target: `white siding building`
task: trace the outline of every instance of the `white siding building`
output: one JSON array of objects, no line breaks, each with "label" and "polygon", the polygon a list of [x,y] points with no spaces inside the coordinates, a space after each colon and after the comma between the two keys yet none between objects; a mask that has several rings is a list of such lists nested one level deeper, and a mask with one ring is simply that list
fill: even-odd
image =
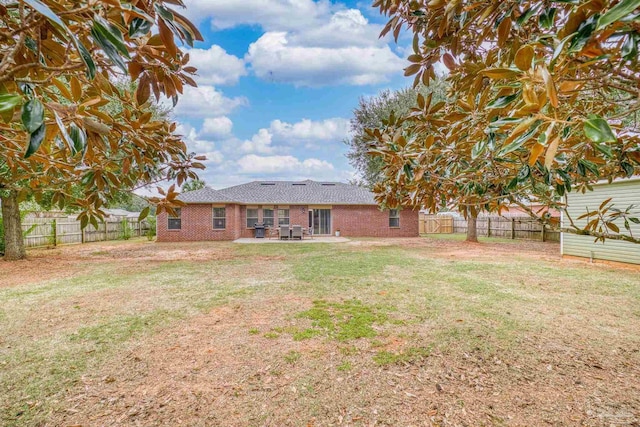
[{"label": "white siding building", "polygon": [[[576,220],[580,216],[588,210],[596,210],[603,201],[611,197],[615,208],[624,209],[631,205],[635,205],[633,210],[634,216],[640,218],[640,177],[619,180],[612,183],[600,183],[593,185],[594,190],[584,193],[572,192],[567,195],[567,211],[578,227],[583,228],[586,224],[588,219]],[[603,242],[594,243],[595,238],[590,236],[582,236],[571,233],[562,233],[561,242],[562,255],[584,257],[594,260],[604,260],[636,264],[640,264],[640,244],[607,239]],[[640,237],[640,225],[631,223],[631,231],[634,237]],[[615,222],[622,232],[627,233],[621,220]],[[563,213],[562,223],[565,227],[570,226]]]}]

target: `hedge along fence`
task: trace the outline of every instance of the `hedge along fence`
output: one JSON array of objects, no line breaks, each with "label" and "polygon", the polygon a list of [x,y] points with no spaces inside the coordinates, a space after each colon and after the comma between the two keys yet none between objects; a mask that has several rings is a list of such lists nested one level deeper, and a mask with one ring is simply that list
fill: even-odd
[{"label": "hedge along fence", "polygon": [[144,236],[149,229],[149,222],[145,221],[139,222],[135,219],[128,219],[122,220],[110,219],[98,224],[97,230],[90,224],[82,231],[80,221],[66,218],[24,218],[21,223],[26,247],[57,246],[55,245],[74,244],[101,241],[127,239],[131,237]]},{"label": "hedge along fence", "polygon": [[[556,242],[560,242],[560,232],[551,230],[534,219],[527,217],[513,217],[509,218],[497,216],[477,217],[477,228],[478,236],[507,238],[508,239],[523,239]],[[467,221],[462,218],[454,218],[453,223],[453,233],[467,233]]]}]

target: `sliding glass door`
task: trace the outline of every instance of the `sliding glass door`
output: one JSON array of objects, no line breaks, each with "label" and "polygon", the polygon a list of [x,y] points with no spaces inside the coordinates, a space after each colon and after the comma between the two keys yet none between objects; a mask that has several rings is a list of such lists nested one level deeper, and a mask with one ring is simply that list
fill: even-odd
[{"label": "sliding glass door", "polygon": [[313,209],[309,211],[309,227],[313,229],[313,235],[331,235],[331,209]]}]

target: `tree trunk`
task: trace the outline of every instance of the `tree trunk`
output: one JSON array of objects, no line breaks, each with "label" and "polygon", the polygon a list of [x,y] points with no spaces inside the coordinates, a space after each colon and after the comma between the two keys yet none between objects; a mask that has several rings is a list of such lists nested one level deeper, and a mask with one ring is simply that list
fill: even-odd
[{"label": "tree trunk", "polygon": [[26,254],[22,231],[19,207],[19,203],[17,199],[17,193],[14,191],[10,191],[7,197],[1,197],[2,207],[2,213],[4,228],[5,253],[4,260],[16,260],[26,258]]},{"label": "tree trunk", "polygon": [[478,243],[477,232],[477,215],[473,215],[469,209],[467,216],[467,232],[466,241],[469,242]]}]

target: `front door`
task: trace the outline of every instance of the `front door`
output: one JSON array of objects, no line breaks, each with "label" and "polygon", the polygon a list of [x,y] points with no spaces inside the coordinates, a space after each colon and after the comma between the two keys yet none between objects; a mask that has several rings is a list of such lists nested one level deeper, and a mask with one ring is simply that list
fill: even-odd
[{"label": "front door", "polygon": [[313,235],[331,235],[331,209],[313,209],[309,211],[309,227],[313,229]]}]

